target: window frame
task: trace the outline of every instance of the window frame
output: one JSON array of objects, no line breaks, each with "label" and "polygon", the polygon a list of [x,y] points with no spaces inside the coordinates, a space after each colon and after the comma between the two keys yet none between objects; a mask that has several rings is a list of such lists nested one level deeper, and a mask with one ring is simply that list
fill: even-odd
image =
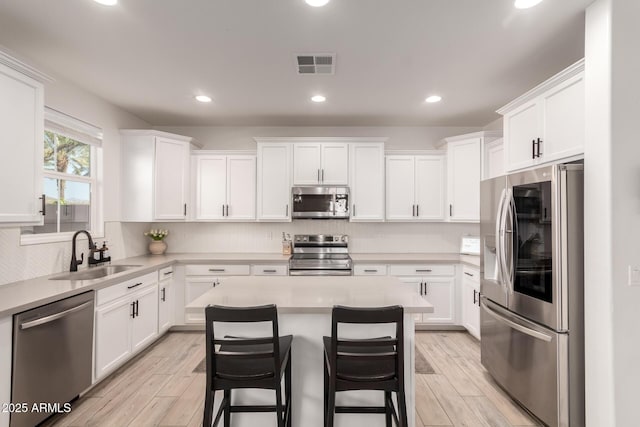
[{"label": "window frame", "polygon": [[[84,133],[88,126],[93,126],[59,112],[47,108],[49,115],[48,119],[55,124],[49,127],[45,120],[44,132],[51,132],[56,135],[68,136],[90,146],[90,176],[75,175],[46,169],[42,163],[42,182],[45,178],[87,183],[90,185],[90,221],[91,227],[89,231],[94,238],[104,238],[104,228],[102,194],[102,162],[103,158],[102,147],[79,138],[75,135],[66,135],[54,127],[56,123],[74,130],[79,134]],[[28,245],[70,241],[75,231],[32,234],[20,234],[20,245]],[[58,212],[57,218],[58,230],[60,223],[60,215]],[[99,138],[102,139],[101,129],[95,128],[99,133]],[[44,143],[41,155],[44,156]],[[45,136],[43,132],[43,142]]]}]

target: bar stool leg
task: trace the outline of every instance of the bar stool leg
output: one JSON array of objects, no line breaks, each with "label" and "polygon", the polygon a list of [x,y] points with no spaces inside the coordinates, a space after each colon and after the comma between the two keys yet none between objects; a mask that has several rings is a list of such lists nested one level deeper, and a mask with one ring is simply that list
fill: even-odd
[{"label": "bar stool leg", "polygon": [[283,409],[282,402],[282,388],[280,384],[276,387],[276,406],[277,422],[277,426],[280,427],[284,427]]},{"label": "bar stool leg", "polygon": [[324,410],[324,421],[323,426],[327,426],[328,401],[329,387],[329,377],[328,373],[327,368],[326,358],[323,357],[323,367],[324,371],[323,372],[324,386],[323,390]]},{"label": "bar stool leg", "polygon": [[285,427],[289,427],[291,423],[292,409],[292,393],[291,395],[292,387],[292,378],[291,373],[292,369],[291,364],[291,355],[285,371],[285,417],[286,423]]},{"label": "bar stool leg", "polygon": [[205,395],[205,401],[203,419],[203,427],[211,427],[213,416],[214,397],[215,395],[211,389],[208,386]]},{"label": "bar stool leg", "polygon": [[401,426],[399,427],[408,427],[408,422],[406,402],[404,390],[404,386],[397,392],[398,414],[399,419]]},{"label": "bar stool leg", "polygon": [[385,426],[388,427],[392,427],[392,409],[391,404],[392,406],[391,397],[391,392],[384,391],[384,395],[385,417]]},{"label": "bar stool leg", "polygon": [[224,393],[224,398],[226,403],[224,411],[224,427],[230,427],[230,420],[231,414],[230,410],[231,402],[231,390],[225,390]]},{"label": "bar stool leg", "polygon": [[329,387],[327,409],[327,418],[326,427],[334,427],[335,403],[336,393],[335,389],[336,387],[335,382],[335,378],[331,377],[329,381]]}]

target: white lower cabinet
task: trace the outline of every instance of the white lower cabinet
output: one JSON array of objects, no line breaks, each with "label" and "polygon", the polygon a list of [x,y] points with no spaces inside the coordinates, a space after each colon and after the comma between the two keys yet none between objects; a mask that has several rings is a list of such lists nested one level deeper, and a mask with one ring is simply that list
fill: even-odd
[{"label": "white lower cabinet", "polygon": [[[232,276],[239,276],[252,274],[250,265],[239,264],[215,265],[203,265],[187,265],[185,268],[185,306],[200,296],[223,283],[225,277]],[[185,310],[185,324],[203,324],[205,319],[204,312],[195,313]]]},{"label": "white lower cabinet", "polygon": [[414,291],[431,304],[434,306],[434,313],[414,314],[414,321],[419,324],[442,324],[453,325],[456,321],[455,299],[456,295],[456,290],[455,265],[401,265],[390,265],[388,270],[390,276],[396,276],[403,283],[411,287]]},{"label": "white lower cabinet", "polygon": [[173,285],[173,267],[167,267],[158,271],[158,328],[159,334],[161,334],[168,330],[174,323],[175,303],[175,299],[174,295],[175,289]]},{"label": "white lower cabinet", "polygon": [[472,335],[480,340],[480,296],[479,269],[464,266],[462,276],[462,324],[469,332]]},{"label": "white lower cabinet", "polygon": [[[3,374],[0,377],[0,405],[11,402],[12,352],[12,317],[0,318],[0,370]],[[0,410],[0,427],[9,427],[10,412]]]},{"label": "white lower cabinet", "polygon": [[122,289],[120,296],[113,293],[112,287],[97,291],[97,300],[99,304],[96,308],[95,321],[95,379],[99,379],[112,371],[126,361],[131,356],[152,342],[158,335],[158,293],[157,274],[155,272],[114,286]]}]

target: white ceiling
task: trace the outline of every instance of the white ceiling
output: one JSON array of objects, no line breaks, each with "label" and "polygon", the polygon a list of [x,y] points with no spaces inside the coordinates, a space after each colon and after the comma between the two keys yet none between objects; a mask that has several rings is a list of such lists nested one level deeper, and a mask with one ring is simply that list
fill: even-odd
[{"label": "white ceiling", "polygon": [[[531,10],[515,10],[512,0],[333,0],[324,8],[308,7],[303,0],[121,0],[116,7],[104,7],[90,0],[13,0],[0,2],[0,44],[8,48],[118,106],[155,125],[365,125],[482,126],[499,117],[494,110],[584,56],[584,8],[593,0],[547,0]],[[336,53],[336,75],[296,75],[294,53]],[[212,104],[199,104],[192,97],[202,92],[214,98]],[[425,97],[436,92],[444,98],[439,104],[424,104]],[[317,92],[328,96],[325,104],[314,104],[308,99]]]}]

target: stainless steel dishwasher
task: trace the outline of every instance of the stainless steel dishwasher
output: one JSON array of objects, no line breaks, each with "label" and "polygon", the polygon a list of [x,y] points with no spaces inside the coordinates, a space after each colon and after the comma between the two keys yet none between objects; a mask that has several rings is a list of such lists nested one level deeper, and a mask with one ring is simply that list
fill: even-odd
[{"label": "stainless steel dishwasher", "polygon": [[65,404],[75,398],[91,385],[94,311],[94,292],[90,291],[15,315],[13,321],[12,401],[14,408],[27,409],[11,412],[10,427],[32,427],[56,412],[65,412]]}]

